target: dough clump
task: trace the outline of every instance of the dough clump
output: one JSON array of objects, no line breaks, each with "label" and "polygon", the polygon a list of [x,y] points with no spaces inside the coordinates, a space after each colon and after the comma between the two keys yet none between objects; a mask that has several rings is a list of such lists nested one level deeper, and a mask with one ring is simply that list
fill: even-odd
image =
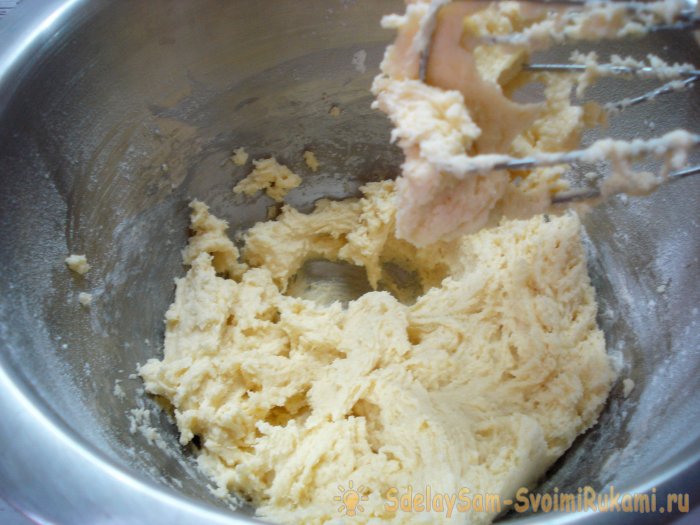
[{"label": "dough clump", "polygon": [[[405,14],[386,16],[382,22],[385,27],[397,30],[396,42],[387,48],[380,70],[371,88],[376,98],[374,106],[387,114],[394,125],[391,139],[403,149],[405,159],[397,186],[398,206],[397,235],[423,247],[441,239],[453,239],[486,226],[497,224],[500,217],[523,218],[545,211],[550,205],[552,195],[568,186],[561,178],[567,167],[558,166],[512,172],[491,170],[485,165],[483,174],[474,170],[479,155],[494,154],[527,157],[537,152],[567,151],[576,146],[593,109],[571,104],[570,94],[577,81],[576,75],[566,75],[524,72],[521,67],[528,57],[527,47],[485,44],[484,37],[507,34],[532,22],[530,9],[517,2],[454,2],[444,4],[437,17],[424,78],[419,75],[421,49],[425,47],[423,25],[430,12],[430,1],[408,2]],[[513,101],[513,93],[532,81],[544,85],[544,102],[524,104]]]},{"label": "dough clump", "polygon": [[[390,181],[365,185],[361,200],[320,201],[313,212],[305,215],[286,205],[277,220],[258,223],[246,233],[242,255],[226,234],[226,223],[210,214],[205,203],[192,202],[192,236],[183,256],[188,273],[177,281],[176,296],[167,313],[164,358],[150,360],[139,369],[148,392],[165,397],[172,405],[183,445],[199,436],[198,466],[215,480],[219,496],[237,492],[252,500],[260,517],[282,523],[320,524],[340,519],[339,486],[362,488],[362,511],[352,518],[357,523],[449,522],[444,513],[389,511],[386,491],[407,486],[455,495],[465,486],[473,493],[512,496],[519,487],[532,485],[581,433],[595,423],[614,379],[601,332],[596,325],[596,304],[575,214],[503,221],[496,227],[420,249],[396,236],[396,185]],[[290,284],[305,263],[318,258],[364,267],[371,290],[346,304],[324,304],[289,294]],[[391,266],[417,276],[418,293],[406,293],[390,276]],[[489,523],[495,516],[484,511],[452,516],[464,523]]]},{"label": "dough clump", "polygon": [[315,154],[311,151],[308,150],[303,153],[304,160],[308,168],[313,172],[317,172],[320,166],[320,164]]},{"label": "dough clump", "polygon": [[266,194],[277,202],[281,202],[289,191],[297,187],[301,184],[301,177],[293,172],[287,167],[278,163],[275,158],[270,158],[253,161],[254,169],[248,176],[236,184],[233,189],[234,193],[252,195],[261,190],[265,190]]},{"label": "dough clump", "polygon": [[[666,181],[669,172],[685,166],[689,152],[700,139],[686,130],[676,130],[656,139],[616,140],[602,139],[583,149],[579,141],[584,130],[604,122],[625,107],[636,103],[633,97],[606,104],[576,103],[571,97],[575,91],[579,98],[597,78],[616,75],[614,66],[645,69],[640,76],[662,80],[668,90],[682,90],[687,84],[682,81],[693,66],[689,64],[669,64],[650,54],[647,64],[628,57],[611,56],[608,64],[598,64],[596,55],[573,52],[572,61],[586,67],[578,74],[525,70],[531,52],[565,40],[614,38],[644,33],[656,24],[668,24],[682,17],[684,2],[677,0],[643,3],[630,10],[625,3],[593,2],[575,9],[524,2],[492,2],[408,0],[405,14],[385,16],[383,26],[398,31],[395,43],[387,48],[379,75],[373,80],[374,106],[387,114],[394,126],[391,139],[403,149],[405,159],[397,186],[398,203],[397,236],[422,247],[441,239],[451,239],[497,223],[501,217],[524,218],[548,210],[555,196],[570,187],[564,177],[572,158],[590,166],[607,161],[612,174],[598,191],[604,199],[617,193],[647,194]],[[633,168],[636,161],[651,156],[665,161],[658,174],[640,172]],[[531,158],[550,166],[531,169],[496,169],[512,159]],[[542,102],[519,103],[517,93],[531,91],[535,84],[543,85]],[[581,149],[574,158],[561,155]]]},{"label": "dough clump", "polygon": [[248,160],[249,156],[245,148],[241,147],[234,150],[233,154],[230,158],[233,163],[238,166],[242,166],[246,164]]},{"label": "dough clump", "polygon": [[91,267],[88,263],[85,255],[72,254],[64,260],[66,264],[70,270],[80,275],[83,275],[87,273]]}]

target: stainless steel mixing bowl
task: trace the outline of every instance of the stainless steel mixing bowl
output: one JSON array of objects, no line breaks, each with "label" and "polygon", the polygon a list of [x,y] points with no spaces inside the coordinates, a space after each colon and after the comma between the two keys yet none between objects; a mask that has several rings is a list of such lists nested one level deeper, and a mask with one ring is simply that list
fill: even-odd
[{"label": "stainless steel mixing bowl", "polygon": [[[138,364],[160,353],[163,314],[173,296],[173,278],[183,273],[179,254],[187,239],[188,200],[202,198],[237,231],[265,217],[266,198],[244,199],[232,194],[231,187],[245,173],[226,160],[235,146],[245,146],[254,157],[275,154],[294,168],[301,165],[301,151],[311,147],[323,162],[322,170],[289,195],[289,202],[305,210],[319,197],[339,198],[354,194],[361,183],[395,175],[401,158],[388,142],[389,127],[383,116],[371,110],[368,87],[391,34],[378,28],[379,16],[402,8],[397,0],[332,0],[26,0],[0,28],[0,337],[0,493],[39,523],[230,523],[247,521],[250,510],[232,514],[208,489],[209,482],[195,469],[191,450],[180,450],[172,422],[155,411],[151,423],[161,431],[165,444],[150,444],[140,431],[130,432],[129,410],[139,407],[155,408],[133,375]],[[637,386],[626,400],[618,383],[597,426],[580,439],[550,473],[542,489],[613,486],[622,491],[689,492],[694,503],[700,479],[700,361],[699,334],[700,180],[685,180],[646,199],[616,199],[587,216],[591,268],[609,348],[623,362],[621,377],[631,377]],[[649,135],[682,125],[698,131],[700,100],[698,89],[629,111],[604,132],[621,136]],[[691,35],[671,34],[615,48],[620,52],[654,49],[663,56],[699,62]],[[629,515],[568,515],[507,518],[558,522],[626,522]],[[68,272],[63,261],[69,253],[85,253],[94,268],[83,278]],[[79,291],[94,293],[90,310],[77,305]],[[670,514],[634,516],[638,522],[669,520]],[[596,93],[604,97],[625,88],[613,82]],[[333,104],[344,110],[337,119],[327,113]],[[117,379],[124,397],[113,394]]]}]

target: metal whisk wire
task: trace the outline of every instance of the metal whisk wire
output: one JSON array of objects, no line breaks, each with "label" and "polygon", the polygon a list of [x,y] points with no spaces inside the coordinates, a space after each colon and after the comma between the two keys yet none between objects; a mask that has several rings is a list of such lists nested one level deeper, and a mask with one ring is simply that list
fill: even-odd
[{"label": "metal whisk wire", "polygon": [[[559,153],[551,153],[523,158],[517,158],[504,155],[478,155],[472,163],[464,163],[459,166],[443,166],[447,169],[463,173],[496,170],[525,170],[592,159],[590,153],[596,148],[596,144],[588,148]],[[605,110],[614,112],[655,99],[660,96],[683,90],[700,79],[700,69],[688,68],[677,72],[677,78],[639,96],[603,105]],[[416,40],[419,44],[419,77],[424,83],[427,79],[428,67],[432,46],[432,36],[436,28],[438,15],[441,9],[454,0],[433,0],[421,25]],[[700,29],[700,19],[693,10],[680,11],[676,21],[651,25],[646,28],[646,32],[677,31]],[[600,64],[597,69],[611,76],[650,78],[656,77],[654,68],[645,66],[631,66],[612,64]],[[533,73],[581,74],[586,72],[588,66],[584,64],[552,64],[535,63],[522,65],[522,70]],[[559,204],[598,198],[601,194],[600,188],[581,188],[558,193],[552,199],[552,203]],[[546,4],[554,7],[577,8],[602,4],[601,0],[529,0],[530,3]],[[652,154],[659,156],[666,152],[658,139],[637,140],[639,155]],[[700,174],[700,165],[671,172],[665,177],[668,182],[680,180],[692,175]],[[513,35],[484,37],[485,42],[511,44]],[[645,8],[644,2],[620,2],[634,12]],[[700,145],[700,135],[692,135],[693,145]]]}]

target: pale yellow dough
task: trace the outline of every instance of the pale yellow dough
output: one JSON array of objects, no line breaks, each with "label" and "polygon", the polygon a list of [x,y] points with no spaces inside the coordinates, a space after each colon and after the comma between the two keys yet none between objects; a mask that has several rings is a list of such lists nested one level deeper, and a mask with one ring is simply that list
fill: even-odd
[{"label": "pale yellow dough", "polygon": [[80,292],[78,296],[78,300],[81,305],[87,307],[89,307],[92,303],[93,298],[92,294],[83,292]]},{"label": "pale yellow dough", "polygon": [[236,184],[233,189],[234,193],[243,193],[247,195],[252,195],[261,190],[265,191],[267,195],[276,201],[281,202],[289,191],[297,187],[301,184],[301,177],[294,173],[287,167],[278,163],[275,158],[269,158],[253,161],[254,167],[253,171],[245,178]]},{"label": "pale yellow dough", "polygon": [[236,149],[231,157],[230,157],[233,163],[238,166],[242,166],[246,164],[248,160],[249,156],[245,148],[241,147]]},{"label": "pale yellow dough", "polygon": [[[210,215],[204,203],[192,202],[192,237],[183,257],[189,272],[177,282],[176,298],[167,312],[164,359],[150,359],[140,370],[148,392],[166,397],[172,404],[183,445],[200,436],[199,466],[216,481],[220,496],[233,491],[251,498],[260,516],[276,522],[295,524],[324,523],[344,518],[338,507],[339,485],[363,486],[367,497],[352,523],[442,523],[446,514],[389,512],[385,508],[387,489],[411,486],[456,494],[464,486],[474,493],[497,493],[510,497],[518,487],[532,484],[569,447],[576,436],[594,424],[614,379],[601,332],[596,325],[596,306],[575,215],[506,222],[473,235],[419,249],[395,238],[395,185],[391,182],[368,184],[361,200],[321,203],[307,216],[286,205],[277,220],[259,223],[246,233],[242,258],[225,233],[226,223]],[[287,286],[306,259],[340,260],[366,268],[369,282],[381,288],[390,288],[383,268],[390,262],[419,275],[424,291],[418,298],[374,290],[343,306],[337,302],[327,306],[286,294]],[[486,513],[454,514],[453,522],[488,523],[495,517]]]},{"label": "pale yellow dough", "polygon": [[[515,2],[480,2],[454,1],[443,6],[436,21],[424,81],[418,78],[423,36],[421,28],[430,10],[430,0],[419,0],[408,3],[405,14],[386,16],[382,22],[385,27],[398,30],[395,43],[387,48],[380,71],[371,88],[376,98],[374,106],[387,114],[394,126],[391,137],[403,150],[405,159],[397,186],[398,209],[397,236],[418,245],[426,246],[440,239],[453,239],[499,221],[499,217],[524,218],[544,211],[550,206],[552,194],[568,186],[560,177],[565,170],[563,166],[510,172],[489,170],[485,173],[464,171],[479,155],[496,153],[525,157],[537,152],[566,151],[576,146],[594,108],[574,106],[569,96],[578,79],[575,75],[523,73],[521,67],[528,57],[526,48],[483,44],[483,35],[504,35],[531,22],[529,8]],[[512,100],[512,93],[531,81],[545,86],[543,103],[521,104]],[[510,182],[518,177],[519,185]]]},{"label": "pale yellow dough", "polygon": [[[530,169],[495,170],[499,164],[513,158],[538,158],[581,148],[580,140],[583,130],[605,122],[609,112],[616,112],[615,106],[602,107],[592,101],[581,105],[571,98],[575,90],[579,98],[588,86],[611,69],[597,66],[595,54],[573,53],[572,61],[587,65],[583,74],[534,73],[523,68],[533,51],[564,40],[613,38],[645,33],[656,24],[670,24],[685,9],[683,0],[670,0],[646,3],[633,14],[624,3],[593,2],[573,11],[561,6],[545,6],[543,2],[498,2],[407,0],[405,14],[384,16],[383,26],[397,31],[396,41],[388,47],[371,91],[377,96],[373,106],[387,114],[393,124],[391,139],[402,148],[405,158],[397,185],[398,209],[396,235],[422,247],[442,239],[452,239],[498,222],[501,217],[523,218],[546,211],[552,204],[552,197],[568,187],[566,164]],[[617,193],[648,194],[664,182],[669,171],[682,168],[698,138],[684,130],[677,130],[653,141],[646,149],[665,162],[659,174],[637,172],[632,168],[644,149],[640,140],[629,142],[604,139],[586,147],[585,162],[610,161],[612,174],[600,188],[603,199]],[[691,64],[668,64],[657,57],[649,56],[649,64],[613,56],[610,63],[630,67],[645,66],[648,75],[668,82],[668,89],[682,89],[682,73],[693,69]],[[538,84],[544,87],[542,102],[518,103],[516,95],[522,88]],[[622,108],[633,103],[635,99],[622,99]]]},{"label": "pale yellow dough", "polygon": [[311,151],[306,150],[303,155],[304,160],[308,168],[313,172],[317,172],[320,166],[320,164],[315,154]]},{"label": "pale yellow dough", "polygon": [[64,260],[66,264],[70,270],[80,275],[83,275],[87,273],[91,267],[87,260],[85,255],[72,254]]}]

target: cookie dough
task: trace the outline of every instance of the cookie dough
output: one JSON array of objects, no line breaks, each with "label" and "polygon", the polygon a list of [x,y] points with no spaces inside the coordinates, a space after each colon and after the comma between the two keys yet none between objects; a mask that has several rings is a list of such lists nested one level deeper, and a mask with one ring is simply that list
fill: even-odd
[{"label": "cookie dough", "polygon": [[93,296],[90,293],[80,292],[78,296],[78,300],[81,305],[85,307],[89,307],[92,303]]},{"label": "cookie dough", "polygon": [[[440,239],[452,239],[498,222],[500,217],[523,218],[547,210],[554,195],[569,187],[562,177],[571,161],[560,154],[579,148],[583,130],[604,122],[608,116],[635,102],[632,98],[601,106],[595,103],[577,104],[572,101],[574,91],[581,97],[585,89],[599,77],[612,74],[613,67],[597,65],[597,56],[574,53],[572,60],[586,66],[581,74],[534,72],[522,68],[532,51],[563,40],[615,38],[647,32],[653,25],[672,23],[684,9],[682,1],[653,2],[630,6],[603,2],[588,4],[572,11],[564,6],[546,6],[525,2],[409,1],[404,14],[384,17],[383,26],[397,30],[396,42],[388,48],[372,89],[376,96],[375,107],[386,113],[394,125],[392,136],[406,155],[401,177],[397,180],[398,209],[397,236],[422,247]],[[669,172],[684,166],[689,152],[700,138],[681,129],[657,139],[626,141],[599,140],[576,157],[587,165],[609,160],[612,175],[601,189],[603,198],[619,193],[646,194],[665,181]],[[675,90],[684,88],[683,75],[693,68],[690,64],[670,65],[651,55],[643,76],[667,81],[666,88]],[[540,159],[556,167],[505,171],[493,169],[499,162],[526,157]],[[639,173],[631,167],[641,156],[654,156],[665,161],[659,174]],[[516,94],[537,84],[544,88],[541,103],[519,103]],[[612,56],[608,62],[635,67],[645,65],[639,61]]]},{"label": "cookie dough", "polygon": [[235,149],[231,159],[234,164],[238,166],[242,166],[246,164],[248,160],[249,156],[245,148],[242,147]]},{"label": "cookie dough", "polygon": [[278,163],[275,158],[269,158],[253,161],[254,169],[249,175],[238,183],[233,189],[234,193],[243,193],[247,195],[253,195],[259,191],[264,190],[268,196],[278,202],[282,201],[287,193],[292,189],[298,187],[301,183],[301,177],[294,173],[287,167]]},{"label": "cookie dough", "polygon": [[88,263],[85,255],[72,254],[65,259],[65,263],[70,270],[80,275],[83,275],[87,273],[91,267]]},{"label": "cookie dough", "polygon": [[304,160],[308,168],[313,172],[317,172],[320,166],[320,164],[315,154],[311,151],[308,150],[303,153]]},{"label": "cookie dough", "polygon": [[[503,153],[524,158],[538,151],[562,151],[575,147],[587,121],[587,108],[572,105],[569,94],[576,83],[576,75],[535,74],[522,72],[521,66],[527,58],[527,48],[483,44],[482,33],[499,35],[529,24],[529,10],[516,3],[451,2],[442,7],[436,20],[424,82],[419,79],[419,69],[422,29],[430,10],[430,2],[419,1],[408,4],[405,14],[384,17],[383,26],[397,31],[396,42],[388,48],[372,89],[376,97],[375,107],[387,113],[394,126],[392,138],[403,150],[406,159],[397,186],[398,203],[397,235],[422,247],[443,238],[452,239],[498,221],[500,216],[519,217],[531,216],[548,208],[552,194],[568,187],[560,177],[566,169],[562,166],[515,172],[462,173],[454,167],[482,154]],[[513,101],[513,93],[531,81],[544,85],[544,101],[536,104],[521,104]]]},{"label": "cookie dough", "polygon": [[[192,202],[192,236],[183,256],[188,273],[177,281],[176,298],[167,313],[164,358],[152,359],[139,369],[148,392],[165,397],[172,405],[183,445],[199,436],[198,464],[216,483],[219,496],[233,491],[250,499],[262,518],[289,524],[320,524],[343,518],[337,498],[350,481],[367,497],[352,522],[447,523],[446,515],[387,510],[387,490],[430,486],[432,491],[455,494],[464,487],[477,494],[512,496],[519,487],[533,484],[582,432],[595,423],[614,379],[601,331],[596,326],[596,302],[589,280],[576,215],[508,221],[472,235],[419,248],[396,237],[396,190],[393,181],[368,184],[361,199],[339,202],[321,201],[309,215],[285,205],[277,220],[257,224],[247,232],[241,255],[226,234],[226,223],[212,216],[203,202]],[[370,291],[344,305],[295,297],[290,291],[303,264],[318,259],[349,264],[365,270]],[[416,277],[419,290],[407,290],[390,278],[392,266]],[[468,523],[489,523],[495,515],[476,512],[452,517]]]}]

